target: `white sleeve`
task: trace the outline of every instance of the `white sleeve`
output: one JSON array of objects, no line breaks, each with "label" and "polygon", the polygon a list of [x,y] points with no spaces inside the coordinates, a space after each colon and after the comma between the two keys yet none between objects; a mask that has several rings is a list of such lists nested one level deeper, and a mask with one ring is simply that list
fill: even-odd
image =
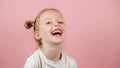
[{"label": "white sleeve", "polygon": [[35,61],[33,60],[35,59],[29,58],[28,58],[24,66],[24,68],[37,68],[37,65]]},{"label": "white sleeve", "polygon": [[72,60],[70,63],[70,68],[78,68],[77,65],[76,61],[73,59]]}]

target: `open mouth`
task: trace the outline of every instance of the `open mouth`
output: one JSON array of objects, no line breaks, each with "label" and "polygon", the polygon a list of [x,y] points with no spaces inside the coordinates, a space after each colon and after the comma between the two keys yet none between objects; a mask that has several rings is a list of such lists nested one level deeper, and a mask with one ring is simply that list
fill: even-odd
[{"label": "open mouth", "polygon": [[63,33],[61,29],[53,29],[55,30],[51,31],[51,33],[53,36],[57,36],[58,38],[58,36],[62,36],[62,32]]}]

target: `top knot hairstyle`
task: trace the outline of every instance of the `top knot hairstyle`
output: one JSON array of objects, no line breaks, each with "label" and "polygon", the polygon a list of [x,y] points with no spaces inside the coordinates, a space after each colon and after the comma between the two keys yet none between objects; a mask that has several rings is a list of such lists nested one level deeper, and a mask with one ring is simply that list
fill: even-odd
[{"label": "top knot hairstyle", "polygon": [[34,26],[34,22],[32,21],[27,20],[24,25],[26,29],[29,29]]},{"label": "top knot hairstyle", "polygon": [[35,21],[27,20],[24,25],[25,28],[27,29],[31,29],[33,26],[33,30],[36,31],[36,25],[35,27],[36,22],[36,18]]}]

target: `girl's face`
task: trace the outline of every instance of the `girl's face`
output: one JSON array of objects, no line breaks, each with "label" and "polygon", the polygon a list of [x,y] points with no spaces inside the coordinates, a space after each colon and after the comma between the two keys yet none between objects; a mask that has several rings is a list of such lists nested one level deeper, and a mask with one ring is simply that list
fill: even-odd
[{"label": "girl's face", "polygon": [[39,27],[40,37],[42,38],[42,42],[56,43],[60,43],[63,42],[66,32],[65,28],[65,24],[61,14],[59,12],[51,10],[49,10],[44,12],[43,12],[40,17],[39,22],[40,23],[38,27]]}]

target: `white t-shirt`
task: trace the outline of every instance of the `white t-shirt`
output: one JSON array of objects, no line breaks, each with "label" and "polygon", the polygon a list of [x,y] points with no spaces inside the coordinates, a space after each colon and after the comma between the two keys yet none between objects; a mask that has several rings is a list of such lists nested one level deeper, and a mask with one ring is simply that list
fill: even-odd
[{"label": "white t-shirt", "polygon": [[62,55],[61,60],[60,60],[56,62],[53,61],[48,59],[49,58],[45,58],[47,57],[42,53],[43,52],[39,49],[36,51],[29,57],[28,58],[24,66],[24,68],[77,68],[77,65],[74,59],[68,56],[64,53],[62,53]]}]

